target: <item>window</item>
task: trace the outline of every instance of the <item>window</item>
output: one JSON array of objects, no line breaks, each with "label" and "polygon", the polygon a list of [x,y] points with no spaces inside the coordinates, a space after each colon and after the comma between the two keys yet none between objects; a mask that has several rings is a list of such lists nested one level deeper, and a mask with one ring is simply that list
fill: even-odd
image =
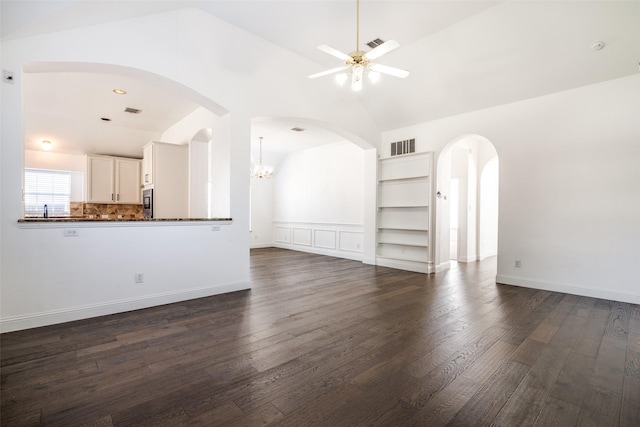
[{"label": "window", "polygon": [[40,217],[44,215],[44,206],[47,204],[48,216],[70,216],[71,182],[71,172],[50,170],[25,168],[24,199],[24,204],[25,216],[36,216]]}]

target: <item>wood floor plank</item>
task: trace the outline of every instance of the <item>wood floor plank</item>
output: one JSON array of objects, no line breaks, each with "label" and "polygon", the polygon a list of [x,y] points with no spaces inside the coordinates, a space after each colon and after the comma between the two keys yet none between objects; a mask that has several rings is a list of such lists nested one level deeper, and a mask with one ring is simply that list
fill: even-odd
[{"label": "wood floor plank", "polygon": [[56,426],[217,425],[325,426],[476,425],[640,425],[640,306],[495,283],[495,258],[471,263],[453,263],[451,270],[429,275],[367,265],[360,262],[274,248],[251,250],[252,289],[112,315],[0,335],[0,426],[52,425]]}]

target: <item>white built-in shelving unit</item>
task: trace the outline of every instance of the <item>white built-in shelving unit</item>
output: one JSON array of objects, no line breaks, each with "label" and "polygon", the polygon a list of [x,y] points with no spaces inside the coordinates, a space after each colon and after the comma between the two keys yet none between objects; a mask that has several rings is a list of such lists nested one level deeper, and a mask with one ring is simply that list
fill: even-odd
[{"label": "white built-in shelving unit", "polygon": [[430,238],[429,229],[430,221],[431,175],[433,156],[431,152],[422,152],[379,159],[378,174],[378,204],[376,264],[385,266],[426,273],[430,272]]}]

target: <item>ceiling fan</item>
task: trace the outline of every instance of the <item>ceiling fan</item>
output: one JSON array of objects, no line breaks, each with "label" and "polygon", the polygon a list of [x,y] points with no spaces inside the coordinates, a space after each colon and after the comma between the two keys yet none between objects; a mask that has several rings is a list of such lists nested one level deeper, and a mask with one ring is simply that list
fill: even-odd
[{"label": "ceiling fan", "polygon": [[367,52],[361,51],[359,47],[359,0],[356,0],[357,5],[356,34],[356,50],[347,54],[341,52],[327,45],[321,45],[317,48],[344,61],[345,65],[310,75],[309,78],[312,79],[340,72],[345,72],[337,76],[337,80],[342,84],[351,77],[351,90],[358,91],[362,89],[362,81],[364,76],[368,76],[373,82],[377,81],[379,77],[379,73],[385,74],[401,78],[405,78],[409,75],[409,71],[384,65],[372,63],[372,61],[400,46],[395,40],[386,41]]}]

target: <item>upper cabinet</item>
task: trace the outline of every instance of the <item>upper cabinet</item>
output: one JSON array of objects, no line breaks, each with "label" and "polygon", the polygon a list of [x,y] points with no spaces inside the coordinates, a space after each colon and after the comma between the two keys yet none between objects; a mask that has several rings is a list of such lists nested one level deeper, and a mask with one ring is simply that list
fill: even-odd
[{"label": "upper cabinet", "polygon": [[137,159],[124,158],[98,155],[87,155],[87,202],[98,203],[141,204],[141,174],[142,162]]},{"label": "upper cabinet", "polygon": [[142,182],[143,186],[145,186],[153,184],[153,144],[151,143],[144,146],[143,150],[142,171]]},{"label": "upper cabinet", "polygon": [[189,171],[188,146],[153,141],[148,143],[143,149],[143,184],[145,188],[153,188],[153,218],[185,218],[189,216]]}]

